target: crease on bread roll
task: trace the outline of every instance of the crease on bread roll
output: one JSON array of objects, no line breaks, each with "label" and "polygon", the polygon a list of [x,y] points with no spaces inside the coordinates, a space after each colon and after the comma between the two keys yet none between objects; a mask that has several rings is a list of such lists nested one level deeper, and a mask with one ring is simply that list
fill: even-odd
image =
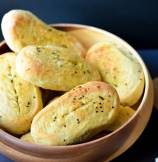
[{"label": "crease on bread roll", "polygon": [[15,67],[16,60],[16,56],[15,54],[10,52],[11,53],[6,53],[0,56],[0,109],[0,127],[13,134],[23,134],[27,132],[30,128],[32,120],[36,113],[42,109],[42,102],[40,90],[35,86],[21,79],[16,72],[16,65]]},{"label": "crease on bread roll", "polygon": [[92,81],[82,85],[76,87],[62,96],[56,99],[49,104],[34,117],[31,127],[31,135],[33,139],[36,143],[47,145],[68,145],[85,141],[104,130],[106,130],[106,127],[114,120],[117,113],[117,110],[119,106],[119,98],[117,93],[115,89],[111,86],[103,82]]},{"label": "crease on bread roll", "polygon": [[26,134],[23,135],[23,137],[22,135],[20,139],[23,141],[34,144],[35,143],[32,137],[30,132]]},{"label": "crease on bread roll", "polygon": [[17,54],[16,64],[16,68],[19,75],[25,80],[26,80],[35,85],[43,88],[46,89],[62,91],[67,91],[80,84],[87,83],[85,82],[91,81],[100,80],[100,76],[99,72],[84,59],[77,55],[76,52],[71,49],[53,45],[45,46],[35,46],[31,45],[33,46],[28,46],[22,49],[18,55]]},{"label": "crease on bread roll", "polygon": [[31,12],[23,10],[11,10],[3,16],[1,25],[2,31],[4,37],[6,42],[10,49],[17,53],[24,47],[28,45],[44,45],[55,44],[59,45],[73,48],[79,51],[80,56],[84,57],[85,51],[83,47],[79,41],[73,36],[70,34],[63,31],[61,31],[51,27],[45,23],[33,14]]},{"label": "crease on bread roll", "polygon": [[86,60],[88,61],[97,68],[100,73],[103,80],[104,81],[110,84],[114,87],[115,87],[119,95],[121,104],[124,105],[128,105],[130,106],[135,104],[140,98],[143,92],[144,86],[144,74],[141,66],[131,54],[127,51],[121,47],[117,47],[116,45],[108,43],[109,42],[99,42],[91,47],[88,51],[86,55]]},{"label": "crease on bread roll", "polygon": [[107,131],[114,131],[120,127],[125,123],[132,117],[135,112],[135,110],[128,106],[124,106],[120,105],[119,109],[118,107],[118,112],[116,117],[113,123],[112,123],[108,126]]}]

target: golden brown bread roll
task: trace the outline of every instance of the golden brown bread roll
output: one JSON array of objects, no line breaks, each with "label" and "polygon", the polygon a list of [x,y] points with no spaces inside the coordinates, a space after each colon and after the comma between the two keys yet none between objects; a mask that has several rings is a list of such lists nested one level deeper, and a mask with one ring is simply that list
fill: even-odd
[{"label": "golden brown bread roll", "polygon": [[30,127],[32,120],[36,113],[42,109],[42,103],[40,89],[35,86],[25,81],[18,76],[16,72],[16,68],[15,64],[16,60],[16,55],[13,53],[7,53],[0,56],[0,109],[0,127],[11,133],[16,134],[23,134],[27,132],[30,128]]},{"label": "golden brown bread roll", "polygon": [[32,137],[30,132],[28,133],[23,135],[20,139],[23,141],[34,144],[35,143]]},{"label": "golden brown bread roll", "polygon": [[68,47],[74,48],[78,50],[80,55],[84,57],[84,50],[82,46],[77,39],[73,36],[65,32],[56,29],[49,26],[30,12],[29,11],[21,10],[12,10],[5,14],[2,20],[1,26],[3,35],[7,44],[13,51],[17,53],[24,47],[28,45],[44,45],[55,44]]},{"label": "golden brown bread roll", "polygon": [[33,139],[36,143],[48,145],[65,145],[77,143],[82,142],[92,137],[102,131],[106,129],[107,126],[114,120],[117,113],[117,110],[119,106],[119,98],[117,93],[113,87],[103,82],[92,81],[82,85],[76,87],[62,96],[58,98],[53,101],[36,115],[33,120],[31,127],[31,135]]},{"label": "golden brown bread roll", "polygon": [[122,126],[125,122],[127,122],[130,118],[135,112],[136,111],[128,106],[124,106],[120,105],[119,109],[118,107],[118,112],[116,117],[113,123],[110,124],[107,129],[109,131],[113,131],[117,129]]},{"label": "golden brown bread roll", "polygon": [[121,104],[126,105],[133,105],[138,101],[142,94],[144,87],[144,74],[141,66],[136,60],[133,56],[130,55],[128,51],[126,51],[122,48],[115,45],[104,42],[99,42],[91,47],[88,51],[86,56],[86,60],[88,61],[98,69],[100,73],[103,80],[108,83],[115,87],[119,95]]},{"label": "golden brown bread roll", "polygon": [[69,48],[66,48],[58,46],[35,46],[31,45],[33,46],[28,46],[22,49],[17,57],[16,62],[16,68],[18,73],[23,79],[28,81],[37,86],[41,87],[45,89],[64,91],[67,91],[80,84],[86,83],[86,82],[94,80],[100,80],[100,76],[97,70],[94,68],[82,58],[75,53],[77,52]]}]

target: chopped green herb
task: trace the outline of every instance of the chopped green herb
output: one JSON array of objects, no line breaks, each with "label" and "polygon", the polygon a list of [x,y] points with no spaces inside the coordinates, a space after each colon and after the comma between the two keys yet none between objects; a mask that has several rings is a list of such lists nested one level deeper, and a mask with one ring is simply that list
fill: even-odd
[{"label": "chopped green herb", "polygon": [[48,31],[52,31],[52,28],[49,28]]},{"label": "chopped green herb", "polygon": [[66,48],[68,47],[64,44],[60,46],[62,46],[62,47]]},{"label": "chopped green herb", "polygon": [[103,100],[105,99],[101,96],[98,97],[102,100]]},{"label": "chopped green herb", "polygon": [[36,47],[37,52],[41,52],[41,49],[38,47]]},{"label": "chopped green herb", "polygon": [[113,85],[116,87],[119,85],[115,84]]},{"label": "chopped green herb", "polygon": [[80,122],[80,121],[77,117],[76,121],[77,119],[77,124],[81,123]]}]

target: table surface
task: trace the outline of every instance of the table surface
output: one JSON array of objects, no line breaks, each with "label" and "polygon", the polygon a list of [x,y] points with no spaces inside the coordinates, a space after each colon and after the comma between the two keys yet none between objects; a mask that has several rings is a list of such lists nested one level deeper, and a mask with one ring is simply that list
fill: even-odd
[{"label": "table surface", "polygon": [[[143,133],[133,146],[123,154],[114,160],[112,161],[115,162],[155,162],[155,158],[158,157],[158,112],[154,109],[149,122],[144,132]],[[143,59],[147,66],[149,70],[152,77],[152,78],[156,78],[154,77],[158,76],[158,50],[138,50],[139,53]],[[13,161],[2,155],[0,155],[0,162],[13,162]]]}]

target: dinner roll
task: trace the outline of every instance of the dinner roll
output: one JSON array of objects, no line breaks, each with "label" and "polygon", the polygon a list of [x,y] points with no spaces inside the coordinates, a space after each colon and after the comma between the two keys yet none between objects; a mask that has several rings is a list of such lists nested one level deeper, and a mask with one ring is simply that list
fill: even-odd
[{"label": "dinner roll", "polygon": [[17,53],[24,47],[28,45],[43,45],[54,44],[61,45],[61,46],[74,48],[79,51],[79,53],[82,57],[84,54],[84,50],[82,46],[76,38],[68,33],[56,29],[51,27],[35,16],[35,15],[28,11],[22,10],[12,10],[7,13],[6,13],[2,19],[1,28],[2,28],[2,32],[6,42],[10,49]]},{"label": "dinner roll", "polygon": [[119,95],[121,104],[126,105],[133,105],[138,101],[142,94],[144,87],[144,76],[143,71],[141,66],[128,51],[126,51],[122,48],[112,44],[104,42],[99,42],[91,47],[88,51],[86,56],[86,60],[88,61],[96,67],[99,71],[103,80],[108,83],[115,87]]},{"label": "dinner roll", "polygon": [[28,133],[23,135],[20,139],[23,141],[34,144],[35,143],[32,137],[30,132]]},{"label": "dinner roll", "polygon": [[86,83],[86,82],[94,80],[100,80],[100,76],[97,70],[94,68],[88,63],[84,59],[77,55],[76,51],[75,51],[71,49],[53,45],[45,46],[39,46],[31,45],[33,46],[28,46],[22,49],[17,57],[16,64],[16,68],[19,75],[25,80],[37,86],[41,87],[45,89],[64,91],[67,91],[80,84]]},{"label": "dinner roll", "polygon": [[100,132],[107,129],[105,128],[114,120],[117,113],[117,110],[119,106],[119,98],[117,93],[113,87],[103,82],[92,81],[82,85],[76,87],[53,101],[36,115],[33,120],[31,127],[31,135],[33,139],[36,143],[47,145],[66,145],[83,142],[89,139]]},{"label": "dinner roll", "polygon": [[118,107],[118,112],[116,117],[113,123],[111,123],[107,129],[109,131],[113,131],[117,129],[122,126],[125,122],[127,122],[130,118],[135,112],[135,110],[128,106],[124,106],[120,105],[119,109]]},{"label": "dinner roll", "polygon": [[0,127],[9,132],[13,134],[23,134],[27,132],[30,128],[32,120],[36,113],[42,109],[42,102],[40,90],[35,86],[25,81],[20,77],[18,75],[16,72],[16,68],[15,64],[16,60],[16,55],[13,53],[5,53],[7,54],[0,55],[0,104]]}]

